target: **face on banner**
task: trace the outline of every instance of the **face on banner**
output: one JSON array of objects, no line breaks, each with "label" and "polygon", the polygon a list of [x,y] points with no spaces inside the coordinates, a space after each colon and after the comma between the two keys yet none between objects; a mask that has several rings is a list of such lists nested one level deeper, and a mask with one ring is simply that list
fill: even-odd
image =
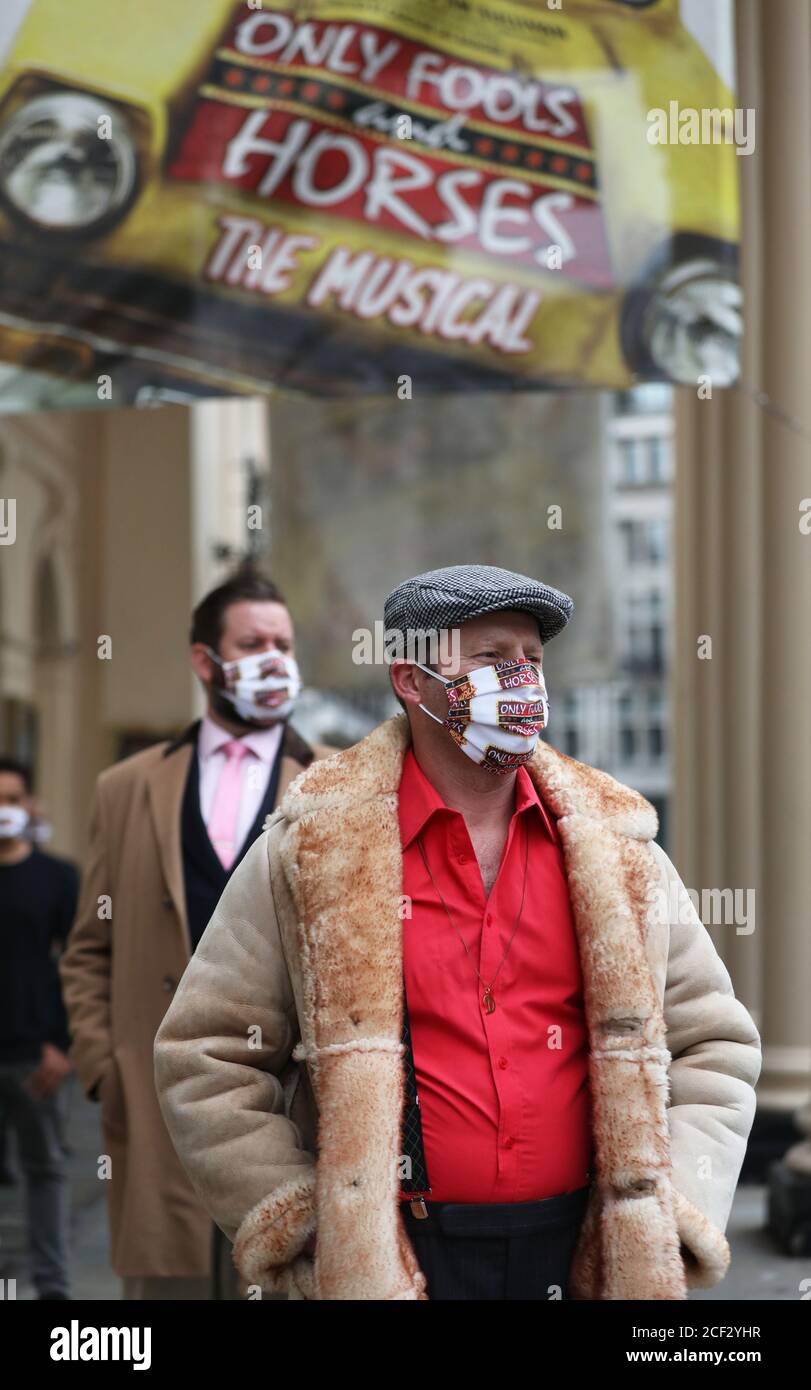
[{"label": "face on banner", "polygon": [[266,392],[277,378],[304,389],[371,392],[406,378],[432,390],[577,385],[624,387],[643,377],[730,384],[738,373],[737,158],[749,140],[712,58],[683,22],[678,1],[570,0],[558,10],[509,0],[472,0],[458,8],[395,0],[312,4],[304,16],[276,0],[257,10],[232,0],[178,0],[169,17],[163,0],[142,0],[126,17],[106,0],[73,0],[69,27],[60,0],[16,0],[0,34],[0,241],[7,270],[0,284],[0,362],[36,373],[36,403],[59,403],[59,378],[93,384],[87,401],[181,399],[198,394]]}]

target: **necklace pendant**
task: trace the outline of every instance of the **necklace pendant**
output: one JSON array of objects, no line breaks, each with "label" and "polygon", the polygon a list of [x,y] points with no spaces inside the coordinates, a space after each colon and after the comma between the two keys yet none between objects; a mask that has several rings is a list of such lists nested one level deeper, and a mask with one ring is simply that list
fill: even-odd
[{"label": "necklace pendant", "polygon": [[492,1014],[495,1010],[496,1006],[495,1001],[491,993],[489,988],[487,988],[482,998],[482,1001],[488,1014]]}]

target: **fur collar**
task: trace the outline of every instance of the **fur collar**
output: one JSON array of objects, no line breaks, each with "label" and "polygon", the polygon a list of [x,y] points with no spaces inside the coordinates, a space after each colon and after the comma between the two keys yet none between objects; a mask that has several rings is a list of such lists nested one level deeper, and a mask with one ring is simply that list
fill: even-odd
[{"label": "fur collar", "polygon": [[[406,714],[399,714],[379,726],[358,743],[328,759],[315,763],[290,786],[278,810],[290,822],[319,813],[337,811],[343,804],[396,795],[401,774],[403,757],[411,739]],[[526,769],[556,819],[577,814],[603,823],[604,827],[640,840],[653,839],[658,831],[656,809],[640,794],[605,773],[574,760],[541,741]]]}]

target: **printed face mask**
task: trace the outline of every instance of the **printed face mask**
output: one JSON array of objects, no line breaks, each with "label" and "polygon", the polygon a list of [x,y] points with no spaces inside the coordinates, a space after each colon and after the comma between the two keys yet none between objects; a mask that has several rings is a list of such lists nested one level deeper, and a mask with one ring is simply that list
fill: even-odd
[{"label": "printed face mask", "polygon": [[248,655],[234,661],[224,662],[207,646],[208,655],[223,669],[224,685],[217,688],[218,692],[232,703],[238,714],[244,719],[252,722],[271,723],[287,718],[291,712],[301,688],[299,669],[294,657],[275,650]]},{"label": "printed face mask", "polygon": [[548,726],[548,697],[540,667],[531,661],[502,661],[449,680],[419,663],[414,663],[445,684],[449,707],[445,720],[440,719],[421,704],[420,708],[437,722],[443,724],[461,749],[476,763],[498,774],[509,773],[526,763],[533,754],[541,730]]},{"label": "printed face mask", "polygon": [[14,839],[22,835],[25,830],[29,820],[29,814],[22,806],[12,805],[0,806],[0,839]]}]

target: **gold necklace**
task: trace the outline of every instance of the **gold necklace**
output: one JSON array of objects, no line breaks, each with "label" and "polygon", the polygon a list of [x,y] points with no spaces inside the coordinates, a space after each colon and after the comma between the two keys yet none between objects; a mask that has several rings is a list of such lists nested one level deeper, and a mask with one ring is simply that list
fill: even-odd
[{"label": "gold necklace", "polygon": [[455,925],[443,896],[435,880],[427,859],[421,836],[417,836],[417,841],[425,867],[450,923],[459,938],[479,980],[484,987],[482,1002],[488,1014],[495,1012],[496,1004],[492,991],[493,987],[511,946],[523,912],[526,891],[528,864],[528,846],[529,842],[528,829],[525,821],[524,825],[525,841],[525,856],[523,886],[520,906],[511,935],[494,976],[489,984],[482,977],[471,957],[467,944]]}]

